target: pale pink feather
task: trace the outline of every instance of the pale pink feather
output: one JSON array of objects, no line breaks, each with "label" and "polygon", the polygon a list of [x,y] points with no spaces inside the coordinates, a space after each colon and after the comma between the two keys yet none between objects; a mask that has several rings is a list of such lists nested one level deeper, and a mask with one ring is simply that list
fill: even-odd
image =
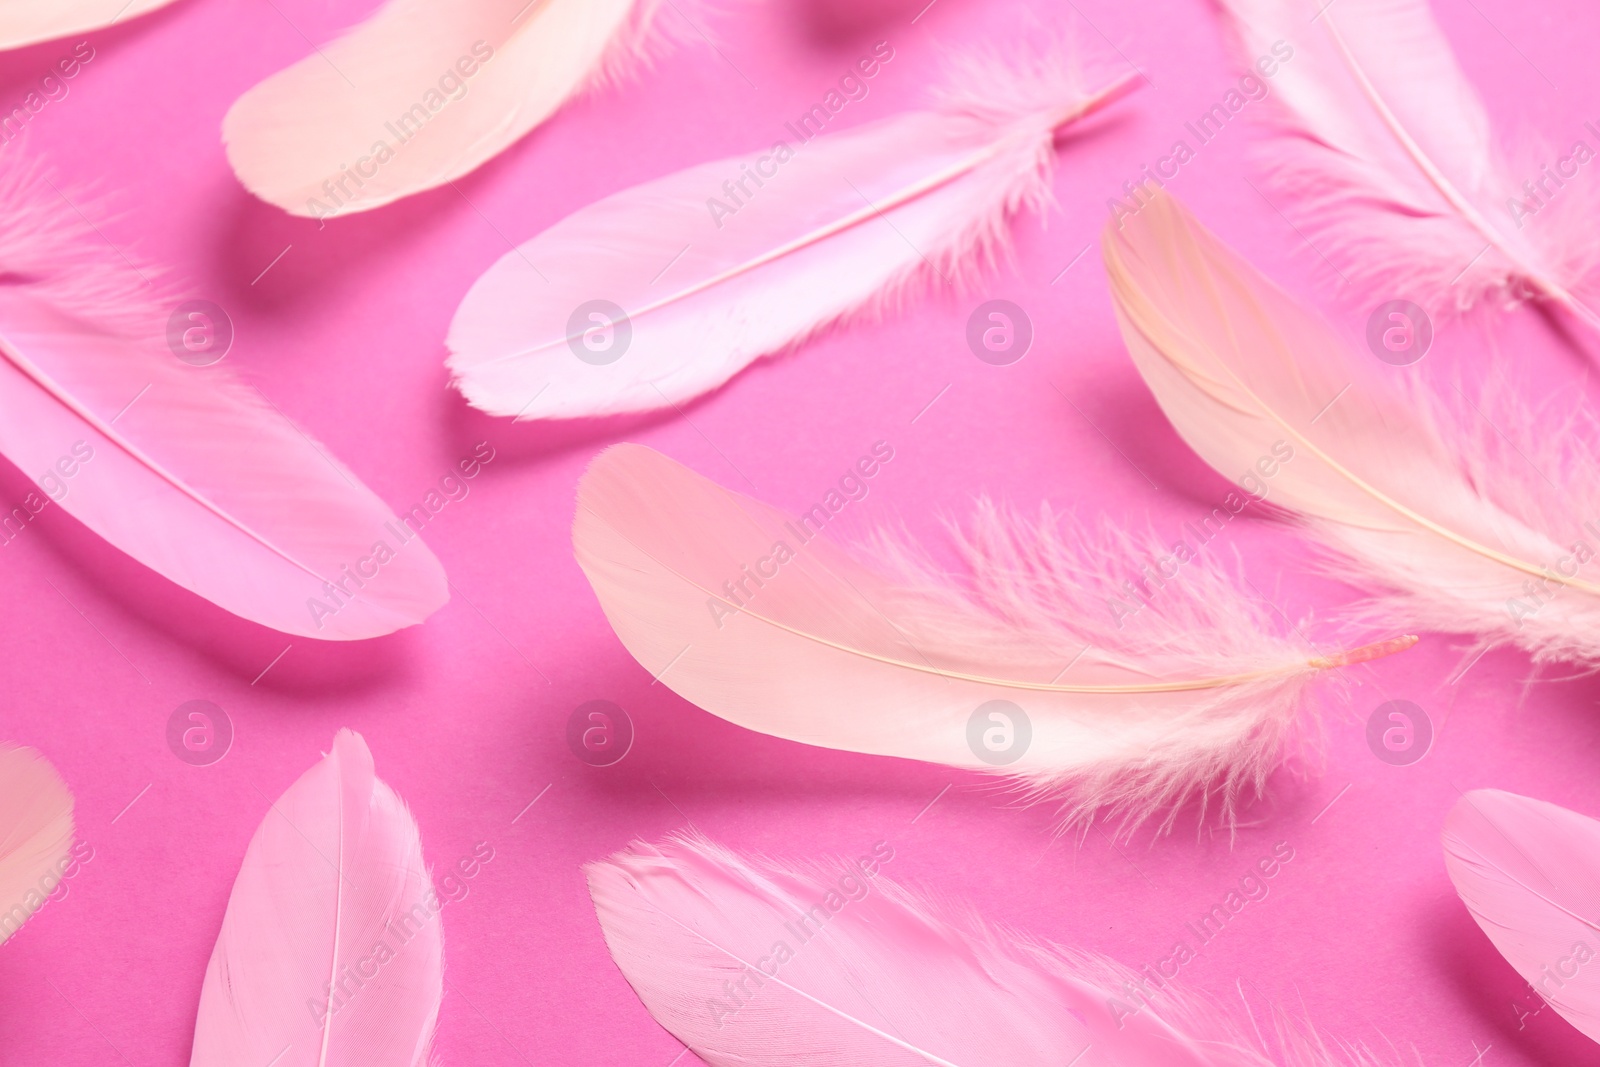
[{"label": "pale pink feather", "polygon": [[1522,183],[1545,180],[1539,164],[1554,162],[1560,153],[1525,153],[1512,165],[1496,142],[1485,107],[1422,0],[1220,0],[1231,19],[1241,63],[1270,69],[1268,124],[1274,136],[1261,154],[1284,198],[1280,205],[1295,216],[1318,252],[1329,258],[1369,305],[1406,297],[1437,312],[1464,309],[1480,301],[1536,296],[1562,305],[1592,326],[1600,326],[1594,271],[1600,264],[1600,240],[1590,223],[1600,203],[1594,182],[1547,183],[1545,196]]},{"label": "pale pink feather", "polygon": [[[36,481],[53,476],[62,509],[143,565],[235,614],[286,633],[333,640],[371,638],[419,623],[449,599],[440,563],[379,499],[263,396],[221,367],[194,367],[178,359],[161,338],[171,307],[158,306],[138,275],[71,213],[72,209],[25,172],[12,170],[0,180],[0,452]],[[68,480],[56,472],[63,459],[76,471]],[[42,488],[29,499],[39,506],[51,495]],[[17,503],[24,526],[33,506]],[[393,556],[378,567],[376,555]]]},{"label": "pale pink feather", "polygon": [[458,179],[501,153],[586,89],[621,79],[639,66],[660,41],[685,35],[684,13],[665,14],[662,0],[390,0],[363,24],[245,92],[229,111],[222,127],[229,160],[246,188],[292,214],[322,218],[369,210]]},{"label": "pale pink feather", "polygon": [[327,756],[298,779],[267,811],[248,847],[204,981],[190,1067],[238,1067],[245,1064],[279,1067],[421,1067],[427,1062],[442,995],[442,940],[440,902],[424,864],[417,826],[402,800],[375,775],[371,754],[359,734],[342,729]]},{"label": "pale pink feather", "polygon": [[1592,1040],[1600,1041],[1600,821],[1544,801],[1486,788],[1466,793],[1450,812],[1442,835],[1446,867],[1457,891],[1481,929],[1515,970],[1564,1018]]},{"label": "pale pink feather", "polygon": [[33,749],[0,744],[0,945],[10,938],[31,915],[40,909],[62,880],[73,838],[73,797],[52,766]]},{"label": "pale pink feather", "polygon": [[[992,265],[1007,249],[1011,214],[1047,204],[1057,133],[1133,89],[1132,78],[1106,79],[1092,88],[1068,58],[1023,56],[969,58],[935,110],[913,112],[803,141],[790,129],[749,155],[706,163],[613,195],[573,214],[509,253],[475,283],[456,314],[447,341],[455,384],[473,405],[493,414],[523,419],[588,417],[671,407],[718,387],[755,360],[788,349],[833,324],[887,307],[919,284],[961,285]],[[611,326],[580,311],[599,298],[621,309],[628,321]],[[583,351],[594,328],[627,331],[604,335],[603,346],[619,346],[619,359]],[[743,193],[727,191],[729,182],[743,182]]]},{"label": "pale pink feather", "polygon": [[654,1018],[711,1067],[1058,1067],[1077,1063],[1117,1067],[1328,1067],[1376,1063],[1359,1047],[1335,1052],[1303,1027],[1279,1026],[1269,1050],[1217,1004],[1156,982],[1102,957],[1041,942],[988,925],[972,914],[933,905],[893,884],[882,871],[886,842],[860,860],[802,867],[738,856],[699,837],[676,837],[656,847],[641,843],[587,868],[591,895],[612,957]]},{"label": "pale pink feather", "polygon": [[1235,480],[1282,444],[1295,453],[1268,483],[1268,500],[1295,515],[1308,533],[1337,554],[1339,574],[1376,592],[1369,619],[1423,630],[1478,633],[1486,644],[1516,644],[1539,658],[1600,663],[1600,569],[1581,566],[1572,548],[1581,538],[1593,557],[1600,527],[1580,525],[1598,501],[1587,465],[1595,450],[1579,441],[1558,466],[1548,448],[1520,453],[1515,437],[1501,442],[1501,426],[1535,426],[1525,408],[1508,420],[1487,420],[1476,410],[1464,426],[1423,389],[1399,389],[1375,378],[1339,332],[1276,287],[1204,228],[1174,199],[1161,193],[1136,216],[1106,227],[1103,248],[1114,302],[1129,354],[1182,438],[1221,475]]},{"label": "pale pink feather", "polygon": [[[1329,668],[1410,647],[1410,637],[1342,654],[1321,655],[1295,634],[1277,634],[1266,610],[1239,590],[1234,577],[1202,558],[1147,602],[1128,601],[1129,623],[1111,605],[1130,596],[1121,585],[1167,549],[1156,541],[1058,524],[1049,516],[1036,528],[985,508],[964,548],[973,573],[966,583],[941,574],[905,544],[879,549],[869,564],[834,545],[800,520],[718,486],[647,448],[622,444],[600,455],[579,484],[574,551],[621,643],[660,682],[712,713],[753,730],[814,745],[1010,774],[1033,794],[1060,802],[1069,821],[1108,807],[1137,820],[1192,796],[1216,796],[1228,815],[1242,791],[1259,785],[1304,727],[1299,717],[1307,687]],[[982,705],[1010,700],[1030,722],[1031,738],[1009,763],[997,764],[973,746],[968,724]]]},{"label": "pale pink feather", "polygon": [[173,0],[0,0],[0,49],[11,49],[99,29],[132,19],[170,4]]}]

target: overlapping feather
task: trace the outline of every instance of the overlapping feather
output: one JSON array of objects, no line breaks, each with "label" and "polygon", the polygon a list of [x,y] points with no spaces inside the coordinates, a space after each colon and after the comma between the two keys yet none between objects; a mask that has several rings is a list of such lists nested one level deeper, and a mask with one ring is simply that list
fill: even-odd
[{"label": "overlapping feather", "polygon": [[920,281],[954,286],[992,264],[1007,246],[1009,215],[1048,202],[1055,138],[1077,121],[1111,104],[1135,86],[1128,76],[1088,85],[1075,64],[1060,55],[1026,60],[1012,56],[970,60],[936,107],[801,141],[780,129],[777,143],[749,155],[707,163],[619,193],[575,213],[508,254],[477,281],[461,305],[447,338],[455,384],[473,405],[493,414],[523,419],[590,417],[671,407],[718,387],[755,360],[781,351],[836,323],[895,303]]},{"label": "overlapping feather", "polygon": [[[1182,579],[1130,593],[1142,567],[1170,550],[1154,541],[1058,529],[1049,515],[1037,530],[987,508],[963,548],[974,573],[966,584],[938,573],[911,548],[887,547],[870,566],[816,534],[816,514],[792,520],[767,505],[723,489],[647,448],[622,444],[600,455],[579,485],[574,550],[623,646],[658,680],[707,711],[753,730],[814,745],[1012,774],[1036,793],[1058,799],[1071,819],[1108,806],[1137,820],[1191,796],[1218,796],[1226,813],[1246,786],[1259,786],[1296,733],[1304,689],[1329,669],[1409,647],[1412,637],[1324,656],[1296,636],[1274,634],[1265,607],[1247,598],[1223,571],[1201,558],[1187,563]],[[1003,710],[1017,733],[975,743],[971,723],[1007,725],[979,710],[993,701],[1010,702]]]},{"label": "overlapping feather", "polygon": [[173,0],[0,0],[0,50],[17,48],[101,28],[132,19],[170,4]]},{"label": "overlapping feather", "polygon": [[[1600,664],[1600,567],[1591,561],[1600,545],[1600,498],[1589,485],[1594,437],[1557,435],[1523,408],[1507,420],[1472,412],[1475,423],[1464,426],[1423,390],[1398,391],[1367,376],[1340,334],[1273,285],[1196,222],[1176,201],[1163,193],[1122,225],[1107,227],[1102,245],[1119,321],[1132,358],[1169,419],[1187,443],[1218,472],[1233,479],[1285,441],[1297,454],[1271,481],[1271,501],[1294,514],[1309,534],[1342,557],[1342,574],[1376,591],[1371,616],[1420,630],[1477,633],[1486,644],[1515,644],[1539,659]],[[1519,448],[1523,434],[1548,429],[1545,448]]]},{"label": "overlapping feather", "polygon": [[[1591,222],[1600,206],[1600,190],[1591,182],[1565,180],[1549,171],[1566,152],[1526,153],[1515,167],[1497,145],[1485,107],[1422,0],[1220,0],[1232,23],[1242,64],[1268,63],[1272,139],[1262,154],[1282,195],[1281,206],[1295,216],[1313,244],[1371,304],[1406,297],[1436,312],[1464,309],[1480,301],[1535,297],[1563,306],[1591,326],[1600,326],[1600,287],[1596,283],[1600,241]],[[1293,58],[1275,62],[1273,44],[1287,45]]]},{"label": "overlapping feather", "polygon": [[1377,1062],[1361,1047],[1335,1051],[1303,1027],[1280,1023],[1269,1048],[1217,1005],[1090,953],[1066,949],[993,928],[972,915],[935,907],[894,885],[881,871],[882,846],[859,862],[800,867],[740,857],[699,837],[677,837],[655,847],[640,843],[587,869],[591,894],[612,957],[654,1018],[712,1067],[928,1067],[1021,1067],[1089,1063],[1111,1067],[1356,1067]]},{"label": "overlapping feather", "polygon": [[1518,973],[1564,1018],[1592,1040],[1600,1041],[1600,821],[1544,801],[1486,788],[1466,793],[1448,815],[1443,835],[1446,866],[1454,886],[1481,929]]},{"label": "overlapping feather", "polygon": [[[580,92],[626,77],[667,36],[658,24],[666,19],[661,0],[390,0],[364,23],[246,92],[228,112],[222,129],[229,160],[240,180],[252,193],[292,214],[321,218],[369,210],[447,183],[478,168],[530,132]],[[675,29],[686,17],[680,9],[669,24]]]},{"label": "overlapping feather", "polygon": [[284,1067],[423,1067],[427,1062],[442,995],[442,937],[437,896],[424,864],[417,826],[399,796],[375,775],[372,757],[360,735],[342,729],[327,756],[298,779],[269,809],[247,850],[204,981],[190,1067],[235,1067],[247,1063]]},{"label": "overlapping feather", "polygon": [[6,941],[42,906],[59,884],[66,869],[73,838],[73,797],[53,767],[33,749],[0,744],[0,945]]},{"label": "overlapping feather", "polygon": [[197,368],[179,360],[160,338],[172,308],[155,305],[148,285],[41,180],[15,166],[0,176],[0,455],[51,489],[31,494],[8,514],[12,536],[47,507],[58,506],[137,561],[232,613],[287,633],[333,640],[370,638],[419,623],[449,599],[443,571],[436,559],[375,495],[260,394],[219,366]]}]

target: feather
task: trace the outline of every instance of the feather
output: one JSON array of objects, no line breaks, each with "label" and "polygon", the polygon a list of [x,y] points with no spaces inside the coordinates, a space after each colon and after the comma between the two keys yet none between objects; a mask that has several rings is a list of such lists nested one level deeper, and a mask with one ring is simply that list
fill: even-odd
[{"label": "feather", "polygon": [[323,218],[374,209],[464,176],[503,152],[583,91],[621,80],[648,58],[654,42],[665,39],[657,27],[663,0],[389,0],[376,14],[344,36],[246,91],[224,117],[223,135],[230,163],[242,183],[255,195],[295,215]]},{"label": "feather", "polygon": [[1154,541],[1058,530],[1049,516],[1034,530],[985,508],[965,548],[975,578],[965,585],[939,575],[911,548],[885,548],[870,566],[808,530],[816,515],[792,522],[772,507],[723,489],[647,448],[623,444],[600,455],[580,482],[574,536],[575,553],[624,647],[658,680],[707,711],[753,730],[813,745],[1010,774],[1035,794],[1056,796],[1072,821],[1104,806],[1138,820],[1193,795],[1219,794],[1229,815],[1242,787],[1259,786],[1294,733],[1303,691],[1324,671],[1410,647],[1413,637],[1323,656],[1297,637],[1273,636],[1265,611],[1204,558],[1183,565],[1185,578],[1136,601],[1119,583],[1168,552]]},{"label": "feather", "polygon": [[0,0],[0,50],[14,49],[110,26],[142,15],[170,4],[172,0],[7,0]]},{"label": "feather", "polygon": [[1553,804],[1498,790],[1475,790],[1464,795],[1448,815],[1442,837],[1446,867],[1460,897],[1497,950],[1554,1010],[1591,1040],[1600,1041],[1600,963],[1593,962],[1600,947],[1600,822]]},{"label": "feather", "polygon": [[387,507],[257,392],[218,367],[195,367],[181,361],[152,335],[168,319],[168,309],[156,307],[128,265],[105,254],[103,241],[41,194],[38,177],[14,170],[0,176],[0,454],[39,482],[41,489],[11,514],[9,536],[52,500],[108,542],[160,574],[236,615],[287,633],[336,640],[373,637],[419,623],[449,598],[442,567],[424,545],[401,526]]},{"label": "feather", "polygon": [[1277,1048],[1269,1051],[1214,1003],[1090,953],[1062,948],[989,926],[972,914],[933,906],[888,881],[881,864],[894,853],[884,841],[859,862],[801,867],[737,856],[699,837],[683,836],[653,847],[642,843],[586,868],[590,890],[608,947],[617,965],[656,1020],[712,1067],[840,1067],[868,1063],[889,1067],[976,1067],[1090,1063],[1112,1067],[1323,1067],[1376,1063],[1359,1047],[1337,1054],[1305,1029],[1279,1026]]},{"label": "feather", "polygon": [[753,361],[796,345],[833,324],[880,310],[904,298],[919,281],[963,285],[1008,248],[1008,217],[1024,208],[1041,208],[1049,198],[1054,140],[1066,127],[1114,102],[1135,86],[1129,77],[1090,90],[1069,60],[1057,57],[1015,63],[996,58],[969,60],[935,110],[911,113],[698,166],[624,191],[574,213],[501,259],[471,287],[452,324],[447,341],[455,384],[473,405],[489,413],[523,419],[601,416],[671,407],[718,387]]},{"label": "feather", "polygon": [[424,864],[417,825],[401,799],[375,775],[371,754],[359,734],[342,729],[327,756],[298,779],[271,807],[248,847],[203,984],[190,1067],[226,1067],[270,1063],[278,1067],[419,1067],[427,1063],[442,995],[442,937],[437,896]]},{"label": "feather", "polygon": [[[1513,418],[1482,418],[1469,430],[1423,389],[1403,390],[1372,380],[1337,332],[1274,286],[1195,221],[1176,201],[1162,193],[1120,228],[1107,227],[1103,247],[1114,301],[1128,352],[1182,439],[1219,473],[1232,478],[1278,451],[1293,454],[1266,485],[1272,502],[1293,515],[1308,534],[1339,557],[1339,576],[1375,591],[1369,616],[1424,631],[1477,633],[1486,645],[1515,644],[1543,660],[1600,663],[1600,587],[1582,566],[1594,553],[1578,520],[1586,504],[1600,504],[1588,486],[1595,437],[1555,435],[1544,449],[1517,439],[1539,423],[1525,409]],[[1568,449],[1565,460],[1551,446]]]},{"label": "feather", "polygon": [[1600,208],[1600,195],[1576,182],[1539,195],[1523,179],[1544,180],[1533,158],[1515,170],[1497,146],[1486,109],[1432,17],[1427,0],[1342,0],[1335,6],[1319,0],[1220,0],[1231,21],[1241,61],[1271,73],[1270,140],[1263,153],[1276,186],[1312,242],[1371,305],[1405,296],[1437,313],[1465,309],[1481,301],[1536,296],[1565,308],[1591,326],[1600,326],[1593,273],[1600,264],[1600,245],[1589,222]]},{"label": "feather", "polygon": [[53,767],[34,750],[0,744],[0,945],[9,939],[29,917],[41,908],[63,878],[73,838],[73,797]]}]

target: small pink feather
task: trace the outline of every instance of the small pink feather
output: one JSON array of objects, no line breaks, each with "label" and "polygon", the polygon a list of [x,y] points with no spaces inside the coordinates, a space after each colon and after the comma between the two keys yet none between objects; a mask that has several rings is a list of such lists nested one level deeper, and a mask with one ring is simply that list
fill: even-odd
[{"label": "small pink feather", "polygon": [[906,113],[841,132],[815,133],[815,116],[783,132],[779,140],[745,156],[705,163],[616,194],[578,211],[506,255],[474,284],[453,320],[447,342],[455,385],[474,406],[495,415],[524,419],[576,418],[669,408],[719,387],[755,360],[784,351],[833,325],[891,307],[921,285],[960,286],[994,265],[1009,247],[1010,216],[1048,204],[1056,137],[1137,87],[1131,75],[1090,83],[1068,57],[999,55],[968,59],[933,109]]},{"label": "small pink feather", "polygon": [[1169,985],[1163,986],[1101,957],[1046,944],[988,926],[971,914],[933,906],[891,883],[880,869],[894,851],[883,841],[858,862],[800,867],[740,857],[699,837],[676,837],[656,847],[640,843],[587,869],[591,895],[613,959],[656,1020],[712,1067],[1038,1067],[1093,1064],[1099,1067],[1326,1067],[1374,1063],[1361,1048],[1337,1056],[1311,1033],[1280,1025],[1274,1050],[1262,1048],[1221,1008]]},{"label": "small pink feather", "polygon": [[1498,790],[1475,790],[1464,795],[1448,815],[1442,837],[1446,867],[1453,884],[1476,922],[1505,959],[1560,1015],[1592,1040],[1600,1041],[1600,821],[1550,803]]},{"label": "small pink feather", "polygon": [[171,309],[155,306],[141,279],[29,172],[0,172],[0,454],[34,479],[53,474],[64,457],[80,462],[58,505],[98,535],[151,569],[236,615],[290,634],[332,640],[371,638],[419,623],[449,599],[444,573],[436,558],[377,497],[264,397],[220,367],[197,367],[181,362],[159,338]]},{"label": "small pink feather", "polygon": [[[985,507],[962,547],[972,570],[964,581],[942,572],[913,548],[894,542],[867,553],[849,553],[818,531],[816,513],[794,520],[766,504],[727,490],[646,447],[620,444],[597,457],[579,485],[574,552],[620,641],[654,678],[713,714],[769,735],[836,749],[916,759],[1009,775],[1037,796],[1060,802],[1070,822],[1104,807],[1136,821],[1191,798],[1218,799],[1226,818],[1242,794],[1257,790],[1302,732],[1307,691],[1332,668],[1408,649],[1416,638],[1402,637],[1350,651],[1321,654],[1296,634],[1278,634],[1264,607],[1240,589],[1236,577],[1204,558],[1194,560],[1130,622],[1109,607],[1127,594],[1128,576],[1171,547],[1111,530],[1097,531],[1045,517],[1037,526]],[[972,723],[993,723],[997,701],[1014,727],[1008,759],[990,759]]]},{"label": "small pink feather", "polygon": [[61,880],[73,839],[73,797],[53,767],[34,750],[0,744],[0,945],[10,938],[33,913],[40,909]]},{"label": "small pink feather", "polygon": [[1534,296],[1564,307],[1592,327],[1600,327],[1600,295],[1595,272],[1600,265],[1600,237],[1593,224],[1600,200],[1595,183],[1581,180],[1532,192],[1523,182],[1545,181],[1540,166],[1557,158],[1527,153],[1510,164],[1495,141],[1487,110],[1422,0],[1221,0],[1231,18],[1239,61],[1256,72],[1269,69],[1267,115],[1272,138],[1262,155],[1278,189],[1319,253],[1331,260],[1369,305],[1406,297],[1437,312],[1462,310],[1482,301]]},{"label": "small pink feather", "polygon": [[204,981],[190,1067],[420,1067],[427,1062],[442,995],[442,938],[439,900],[424,864],[416,822],[395,792],[375,776],[371,754],[360,735],[344,729],[335,737],[331,753],[307,772],[271,806],[247,850]]},{"label": "small pink feather", "polygon": [[681,9],[666,17],[661,0],[390,0],[361,25],[245,92],[229,111],[222,125],[229,161],[247,189],[292,214],[322,218],[373,209],[464,176],[505,150],[586,89],[617,80],[644,62],[654,43],[668,38],[657,23],[668,16],[673,35],[693,34]]}]

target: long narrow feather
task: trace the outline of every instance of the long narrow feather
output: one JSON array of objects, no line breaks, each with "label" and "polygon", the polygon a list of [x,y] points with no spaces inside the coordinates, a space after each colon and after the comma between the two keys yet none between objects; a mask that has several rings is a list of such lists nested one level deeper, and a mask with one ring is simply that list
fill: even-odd
[{"label": "long narrow feather", "polygon": [[237,1067],[242,1064],[273,1064],[277,1067],[419,1067],[426,1064],[442,996],[442,937],[438,898],[424,864],[417,826],[401,799],[375,775],[371,754],[359,734],[341,729],[329,755],[299,778],[270,808],[247,850],[202,988],[191,1067]]},{"label": "long narrow feather", "polygon": [[1262,155],[1313,244],[1374,304],[1403,296],[1436,311],[1462,310],[1480,301],[1538,297],[1564,307],[1591,326],[1600,326],[1594,271],[1600,264],[1600,240],[1591,224],[1600,203],[1594,184],[1548,176],[1558,153],[1513,169],[1497,146],[1486,109],[1422,0],[1221,0],[1231,19],[1243,62],[1269,64],[1274,102],[1266,112],[1273,137]]},{"label": "long narrow feather", "polygon": [[1122,227],[1108,226],[1102,246],[1121,329],[1135,364],[1181,437],[1225,478],[1248,470],[1278,442],[1287,441],[1297,455],[1271,482],[1272,502],[1294,514],[1309,534],[1342,557],[1341,573],[1376,592],[1373,616],[1423,630],[1478,633],[1486,644],[1515,644],[1541,659],[1600,664],[1600,574],[1590,562],[1600,541],[1588,516],[1600,514],[1586,467],[1593,457],[1581,434],[1571,441],[1566,463],[1551,448],[1519,450],[1514,435],[1536,422],[1525,409],[1512,419],[1482,420],[1471,430],[1450,419],[1423,390],[1397,392],[1370,379],[1335,331],[1264,278],[1195,221],[1176,201],[1162,193]]},{"label": "long narrow feather", "polygon": [[170,4],[172,0],[23,0],[0,0],[0,50],[13,49],[98,29],[132,19]]},{"label": "long narrow feather", "polygon": [[781,351],[842,320],[883,309],[923,282],[961,283],[994,261],[1007,247],[1009,215],[1048,202],[1054,139],[1071,124],[1107,106],[1135,87],[1130,77],[1088,88],[1072,62],[1054,57],[1019,63],[995,58],[969,61],[936,109],[905,114],[838,134],[786,136],[767,150],[700,165],[614,195],[570,216],[507,255],[477,281],[458,310],[447,340],[455,384],[473,405],[493,414],[523,419],[584,417],[669,408],[718,387],[756,359]]},{"label": "long narrow feather", "polygon": [[846,1067],[868,1063],[885,1067],[1025,1067],[1087,1063],[1116,1067],[1323,1067],[1375,1063],[1360,1047],[1336,1053],[1304,1028],[1279,1026],[1275,1048],[1266,1048],[1217,1005],[1096,955],[1047,944],[987,925],[974,915],[935,907],[894,885],[882,872],[885,842],[859,862],[801,867],[740,857],[699,837],[677,837],[655,847],[641,843],[587,868],[590,890],[611,956],[655,1019],[712,1067]]},{"label": "long narrow feather", "polygon": [[827,520],[823,504],[798,520],[711,483],[650,449],[624,444],[601,454],[580,483],[573,539],[576,555],[622,644],[654,677],[707,711],[753,730],[814,745],[1012,774],[1037,795],[1051,795],[1075,819],[1105,806],[1138,820],[1193,795],[1219,795],[1228,814],[1242,788],[1259,785],[1295,734],[1304,689],[1329,669],[1410,647],[1412,637],[1322,656],[1297,636],[1274,636],[1263,607],[1249,600],[1222,572],[1200,558],[1181,566],[1186,575],[1147,596],[1129,590],[1142,565],[1172,550],[1135,539],[1059,530],[1049,518],[1035,531],[986,509],[966,547],[974,579],[965,585],[938,574],[910,549],[883,551],[870,567],[813,531]]},{"label": "long narrow feather", "polygon": [[370,638],[419,623],[449,599],[439,562],[376,496],[257,392],[219,367],[190,367],[153,336],[166,325],[167,309],[156,308],[136,274],[24,171],[0,175],[0,453],[42,486],[5,517],[10,537],[53,501],[110,543],[160,574],[236,615],[287,633],[333,640]]},{"label": "long narrow feather", "polygon": [[252,193],[292,214],[321,218],[370,210],[462,177],[497,156],[583,91],[622,78],[643,61],[661,34],[662,0],[391,0],[351,32],[248,90],[229,110],[222,129],[229,160],[241,181]]},{"label": "long narrow feather", "polygon": [[73,837],[73,797],[53,767],[32,749],[0,744],[0,945],[7,941],[33,913],[40,909],[62,879]]},{"label": "long narrow feather", "polygon": [[1448,815],[1443,835],[1446,867],[1459,895],[1484,933],[1519,974],[1566,1020],[1592,1040],[1600,1041],[1600,839],[1600,821],[1550,803],[1496,790],[1475,790],[1464,795]]}]

